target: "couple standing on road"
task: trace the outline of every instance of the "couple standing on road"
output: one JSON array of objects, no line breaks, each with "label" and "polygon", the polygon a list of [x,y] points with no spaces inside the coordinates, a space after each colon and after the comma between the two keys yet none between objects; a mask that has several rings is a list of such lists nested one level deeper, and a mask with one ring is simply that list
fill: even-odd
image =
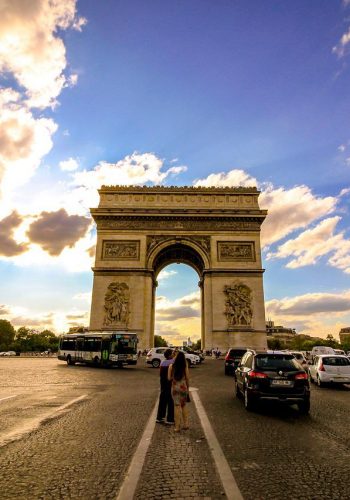
[{"label": "couple standing on road", "polygon": [[[184,353],[179,350],[174,359],[172,349],[168,349],[164,352],[165,360],[161,361],[160,370],[160,395],[156,423],[165,423],[171,425],[175,423],[174,431],[179,433],[182,418],[182,428],[185,430],[189,428],[188,421],[188,412],[186,404],[189,400],[189,372]],[[164,420],[167,413],[167,421]]]}]

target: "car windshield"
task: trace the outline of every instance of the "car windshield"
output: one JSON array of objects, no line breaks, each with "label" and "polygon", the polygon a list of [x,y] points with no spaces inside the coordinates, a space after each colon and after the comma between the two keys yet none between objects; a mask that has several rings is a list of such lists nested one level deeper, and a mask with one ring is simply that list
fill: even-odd
[{"label": "car windshield", "polygon": [[300,366],[292,355],[261,355],[256,357],[256,368],[268,370],[270,369],[274,370],[279,369],[286,371],[287,370],[300,370]]},{"label": "car windshield", "polygon": [[326,357],[322,359],[322,363],[325,365],[336,366],[347,366],[350,364],[350,360],[348,358],[344,357]]},{"label": "car windshield", "polygon": [[231,349],[229,353],[229,356],[232,357],[241,357],[245,354],[246,350],[244,349]]}]

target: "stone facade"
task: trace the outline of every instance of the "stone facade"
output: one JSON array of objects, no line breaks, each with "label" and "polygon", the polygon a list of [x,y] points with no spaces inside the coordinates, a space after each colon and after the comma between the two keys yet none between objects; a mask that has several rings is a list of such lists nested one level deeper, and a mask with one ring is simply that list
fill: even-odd
[{"label": "stone facade", "polygon": [[202,345],[204,349],[218,348],[223,351],[229,347],[244,346],[255,348],[266,348],[266,333],[260,241],[260,227],[266,216],[266,211],[260,210],[258,203],[259,192],[256,188],[148,187],[104,186],[99,190],[100,200],[98,208],[90,210],[97,225],[97,241],[91,313],[90,329],[124,329],[138,333],[141,349],[153,346],[155,294],[158,273],[167,265],[174,262],[181,262],[189,265],[197,271],[200,281],[202,317]]}]

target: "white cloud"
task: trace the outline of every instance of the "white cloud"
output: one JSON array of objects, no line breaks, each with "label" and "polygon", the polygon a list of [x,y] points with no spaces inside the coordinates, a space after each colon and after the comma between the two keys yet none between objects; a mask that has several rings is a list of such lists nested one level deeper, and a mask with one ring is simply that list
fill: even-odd
[{"label": "white cloud", "polygon": [[170,300],[164,296],[157,297],[156,306],[156,312],[158,320],[163,321],[171,321],[169,320],[175,321],[179,319],[187,318],[191,318],[198,317],[200,312],[200,292],[198,291],[192,293],[182,297],[174,300]]},{"label": "white cloud", "polygon": [[33,175],[40,164],[42,159],[52,149],[52,136],[57,129],[56,123],[51,119],[35,116],[31,110],[32,107],[43,109],[57,104],[57,98],[64,87],[76,84],[77,74],[64,75],[67,64],[65,47],[63,41],[57,34],[59,30],[75,29],[80,31],[86,20],[77,16],[76,9],[76,0],[30,0],[15,0],[7,1],[1,0],[0,5],[0,76],[9,76],[16,81],[16,91],[10,88],[0,89],[0,195],[2,203],[0,218],[6,215],[14,208],[13,195],[15,190],[26,183]]},{"label": "white cloud", "polygon": [[168,278],[177,274],[178,274],[177,271],[171,270],[169,271],[163,270],[158,274],[157,279],[157,281],[164,280],[168,279]]},{"label": "white cloud", "polygon": [[261,208],[268,209],[268,215],[262,226],[261,238],[263,245],[269,245],[283,238],[292,232],[298,229],[305,228],[313,222],[333,212],[336,208],[337,198],[329,196],[324,198],[315,196],[307,186],[297,186],[290,189],[279,188],[275,189],[271,184],[260,194],[259,203]]},{"label": "white cloud", "polygon": [[12,0],[3,2],[0,6],[0,71],[11,73],[24,89],[28,100],[28,106],[33,107],[45,108],[56,104],[56,100],[67,80],[71,85],[74,79],[69,81],[63,73],[67,64],[65,47],[63,41],[56,34],[58,29],[65,30],[69,28],[80,30],[85,23],[84,18],[78,18],[76,14],[76,0],[55,1],[43,0]]},{"label": "white cloud", "polygon": [[22,106],[19,101],[20,95],[10,89],[2,89],[0,92],[0,179],[2,195],[4,204],[3,213],[8,209],[12,193],[16,188],[26,183],[38,167],[43,156],[49,152],[52,146],[52,136],[58,127],[51,119],[41,118],[36,119],[29,110]]},{"label": "white cloud", "polygon": [[345,290],[338,293],[310,293],[292,297],[288,297],[266,301],[265,305],[266,311],[266,316],[272,319],[277,324],[281,324],[288,327],[296,328],[297,332],[325,338],[330,333],[336,336],[342,327],[348,326],[350,319],[350,290]]},{"label": "white cloud", "polygon": [[286,267],[293,269],[309,265],[314,265],[320,257],[328,255],[328,264],[341,270],[350,275],[350,240],[346,239],[343,232],[335,233],[336,226],[341,219],[339,216],[329,218],[325,219],[317,224],[314,228],[307,230],[298,235],[295,239],[291,239],[279,246],[276,252],[271,252],[267,254],[267,260],[277,258],[281,259],[291,257],[295,257],[287,263]]},{"label": "white cloud", "polygon": [[90,305],[91,301],[91,296],[92,298],[91,292],[82,292],[73,296],[74,301],[75,300],[78,300],[89,303]]},{"label": "white cloud", "polygon": [[74,173],[72,177],[72,186],[76,187],[72,193],[74,199],[87,208],[97,206],[99,201],[97,190],[103,185],[143,185],[148,183],[155,184],[161,184],[170,176],[186,171],[187,167],[183,166],[170,167],[164,171],[164,160],[159,158],[153,153],[142,153],[135,152],[114,163],[110,163],[103,161],[99,163],[91,170]]},{"label": "white cloud", "polygon": [[347,45],[349,44],[350,40],[350,27],[347,32],[342,35],[337,45],[335,45],[332,49],[333,52],[340,58],[344,56],[346,52]]},{"label": "white cloud", "polygon": [[252,177],[244,171],[239,169],[235,169],[226,173],[222,172],[215,174],[210,174],[208,177],[196,180],[193,183],[195,187],[204,186],[202,187],[218,186],[222,187],[229,186],[233,187],[238,186],[244,186],[246,187],[257,186],[258,184],[257,180],[253,177]]},{"label": "white cloud", "polygon": [[5,318],[17,329],[24,326],[30,328],[40,331],[48,329],[57,334],[60,334],[68,331],[71,326],[89,326],[89,313],[87,310],[74,308],[68,311],[55,310],[49,312],[43,311],[34,313],[27,308],[19,307],[6,306],[7,314],[1,314],[3,320]]},{"label": "white cloud", "polygon": [[311,264],[315,264],[318,258],[334,251],[343,240],[342,234],[334,235],[335,228],[341,217],[336,216],[322,221],[315,227],[307,230],[298,235],[295,239],[291,239],[280,246],[276,252],[267,254],[267,259],[278,258],[286,258],[292,256],[296,258],[288,262],[287,267],[292,268],[296,268]]},{"label": "white cloud", "polygon": [[269,245],[283,238],[292,232],[298,229],[305,228],[314,221],[321,218],[335,210],[337,198],[333,197],[318,197],[313,195],[309,187],[305,186],[296,186],[290,189],[280,188],[276,188],[271,184],[266,184],[260,183],[254,178],[242,170],[235,169],[226,173],[210,174],[208,177],[194,181],[194,186],[203,186],[207,187],[212,186],[229,186],[233,187],[238,186],[242,186],[246,187],[257,186],[261,191],[259,198],[259,204],[261,208],[268,210],[268,215],[262,226],[262,230],[261,237],[263,245]]},{"label": "white cloud", "polygon": [[79,167],[79,160],[71,157],[66,160],[59,162],[59,166],[62,171],[73,171],[78,169]]}]

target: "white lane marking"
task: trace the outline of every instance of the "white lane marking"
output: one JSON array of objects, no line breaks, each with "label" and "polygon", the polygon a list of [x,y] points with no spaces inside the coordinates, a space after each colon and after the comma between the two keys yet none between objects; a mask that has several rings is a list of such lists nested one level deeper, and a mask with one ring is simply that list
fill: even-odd
[{"label": "white lane marking", "polygon": [[226,496],[228,500],[244,500],[239,489],[230,467],[225,457],[214,432],[205,411],[198,394],[198,389],[194,388],[190,388],[191,394],[205,435],[214,460],[218,472],[224,488]]},{"label": "white lane marking", "polygon": [[62,405],[50,412],[38,417],[29,419],[25,422],[23,422],[16,428],[3,436],[0,436],[0,447],[4,446],[14,441],[21,439],[25,435],[30,433],[35,430],[39,428],[41,424],[55,418],[62,412],[74,404],[86,398],[88,395],[82,395]]},{"label": "white lane marking", "polygon": [[146,427],[139,443],[131,462],[125,478],[117,496],[117,500],[131,500],[134,496],[136,488],[144,463],[154,430],[158,404],[158,399],[146,425]]},{"label": "white lane marking", "polygon": [[11,395],[13,396],[9,396],[1,398],[0,397],[0,402],[6,400],[16,397],[18,395]]}]

